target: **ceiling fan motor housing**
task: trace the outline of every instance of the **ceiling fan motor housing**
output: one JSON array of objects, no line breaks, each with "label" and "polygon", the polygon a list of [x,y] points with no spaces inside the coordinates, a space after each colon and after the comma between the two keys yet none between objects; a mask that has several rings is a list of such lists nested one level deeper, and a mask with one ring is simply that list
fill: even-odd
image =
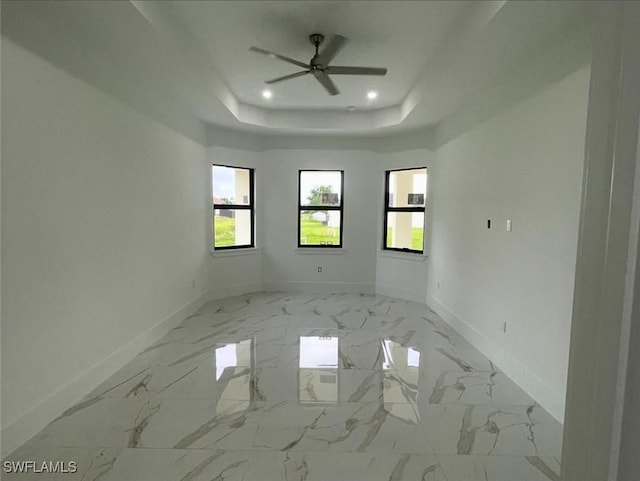
[{"label": "ceiling fan motor housing", "polygon": [[309,38],[311,42],[316,48],[316,49],[323,43],[324,39],[324,35],[317,33],[309,35]]}]

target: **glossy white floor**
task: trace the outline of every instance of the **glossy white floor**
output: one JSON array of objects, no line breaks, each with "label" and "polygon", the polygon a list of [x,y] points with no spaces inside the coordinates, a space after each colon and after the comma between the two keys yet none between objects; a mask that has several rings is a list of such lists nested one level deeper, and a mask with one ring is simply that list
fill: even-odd
[{"label": "glossy white floor", "polygon": [[25,460],[77,462],[76,474],[4,474],[3,480],[64,479],[135,481],[219,480],[232,481],[375,481],[379,480],[458,481],[557,481],[563,428],[547,412],[425,306],[382,296],[351,294],[320,295],[261,293],[209,303],[39,433],[6,459],[13,461]]}]

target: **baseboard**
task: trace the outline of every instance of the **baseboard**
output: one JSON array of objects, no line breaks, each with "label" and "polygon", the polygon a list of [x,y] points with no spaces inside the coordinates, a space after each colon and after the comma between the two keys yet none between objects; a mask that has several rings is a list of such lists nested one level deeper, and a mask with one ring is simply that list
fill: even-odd
[{"label": "baseboard", "polygon": [[418,302],[418,303],[425,304],[425,296],[424,291],[415,290],[408,288],[404,288],[389,284],[377,283],[375,286],[375,290],[376,294],[383,295],[400,299]]},{"label": "baseboard", "polygon": [[212,300],[223,299],[229,297],[233,297],[246,294],[263,291],[263,286],[261,282],[255,282],[222,287],[210,290],[208,296],[208,300]]},{"label": "baseboard", "polygon": [[189,302],[147,330],[141,333],[129,342],[107,357],[86,370],[17,419],[1,429],[1,458],[3,459],[14,450],[23,444],[63,412],[107,379],[141,352],[152,344],[187,317],[201,307],[208,299],[208,294],[204,293]]},{"label": "baseboard", "polygon": [[496,365],[508,376],[526,392],[530,395],[558,421],[564,424],[564,417],[565,401],[563,396],[515,358],[481,332],[453,312],[436,298],[428,295],[428,304],[439,316]]},{"label": "baseboard", "polygon": [[270,292],[282,291],[289,292],[316,293],[358,293],[373,294],[375,291],[374,284],[370,283],[346,282],[305,282],[269,282],[263,284],[264,290]]}]

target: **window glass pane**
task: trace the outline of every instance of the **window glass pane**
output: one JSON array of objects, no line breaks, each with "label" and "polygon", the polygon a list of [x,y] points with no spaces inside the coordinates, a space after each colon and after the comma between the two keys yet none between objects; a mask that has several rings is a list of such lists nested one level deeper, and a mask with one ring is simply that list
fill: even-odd
[{"label": "window glass pane", "polygon": [[387,212],[387,225],[386,248],[408,249],[422,251],[424,243],[423,241],[424,233],[424,212]]},{"label": "window glass pane", "polygon": [[341,223],[340,219],[341,215],[340,211],[332,210],[328,211],[324,210],[304,210],[300,212],[300,245],[331,245],[340,246],[340,227]]},{"label": "window glass pane", "polygon": [[251,211],[243,209],[214,209],[214,247],[251,245]]},{"label": "window glass pane", "polygon": [[307,206],[339,206],[341,202],[342,180],[342,173],[339,171],[302,171],[300,175],[300,205]]},{"label": "window glass pane", "polygon": [[213,204],[225,204],[250,205],[250,169],[219,166],[213,165],[212,170],[213,194]]},{"label": "window glass pane", "polygon": [[389,207],[417,207],[425,205],[426,193],[426,177],[427,173],[426,169],[417,169],[413,170],[393,171],[389,173]]}]

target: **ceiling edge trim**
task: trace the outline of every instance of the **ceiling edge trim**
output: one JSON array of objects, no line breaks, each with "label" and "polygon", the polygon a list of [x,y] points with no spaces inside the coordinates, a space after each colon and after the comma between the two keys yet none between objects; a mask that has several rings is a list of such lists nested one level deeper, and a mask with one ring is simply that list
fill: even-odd
[{"label": "ceiling edge trim", "polygon": [[282,135],[266,135],[253,132],[248,132],[207,124],[207,147],[224,147],[247,151],[261,152],[267,150],[365,150],[380,153],[386,153],[401,152],[422,149],[433,151],[435,127],[426,128],[376,137],[303,135],[288,134]]}]

